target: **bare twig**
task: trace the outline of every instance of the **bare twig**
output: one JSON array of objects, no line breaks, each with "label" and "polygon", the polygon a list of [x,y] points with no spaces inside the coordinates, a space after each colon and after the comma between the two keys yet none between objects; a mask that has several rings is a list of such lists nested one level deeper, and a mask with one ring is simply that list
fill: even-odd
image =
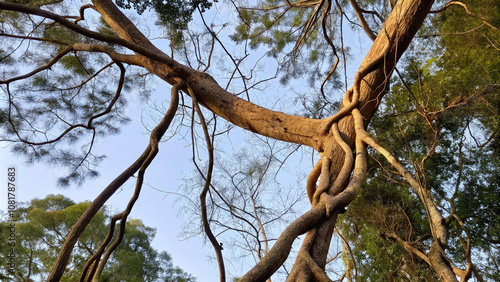
[{"label": "bare twig", "polygon": [[484,19],[484,18],[469,11],[468,7],[466,4],[459,1],[451,1],[441,8],[437,10],[431,11],[428,13],[439,13],[445,10],[454,5],[457,5],[462,7],[465,11],[467,15],[477,18],[483,21],[483,23],[487,25],[495,30],[498,30],[498,28],[494,26]]},{"label": "bare twig", "polygon": [[214,158],[213,155],[213,148],[212,146],[213,142],[210,137],[205,119],[198,104],[196,97],[193,91],[188,87],[188,91],[193,101],[193,106],[197,113],[201,123],[207,145],[207,149],[209,157],[208,169],[206,174],[204,187],[200,195],[200,199],[201,205],[203,226],[206,234],[212,244],[213,248],[216,253],[219,269],[219,276],[221,282],[226,282],[226,276],[224,262],[222,254],[222,249],[220,243],[219,243],[211,230],[207,214],[206,201],[206,197],[210,187],[211,179],[212,175]]}]

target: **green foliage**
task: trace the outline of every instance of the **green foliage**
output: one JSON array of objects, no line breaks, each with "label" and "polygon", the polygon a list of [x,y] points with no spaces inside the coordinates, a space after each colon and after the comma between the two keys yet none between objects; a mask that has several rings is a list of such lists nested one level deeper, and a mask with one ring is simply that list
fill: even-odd
[{"label": "green foliage", "polygon": [[378,164],[372,160],[369,166],[376,170],[371,173],[374,177],[368,180],[354,202],[350,204],[345,215],[340,217],[341,223],[338,225],[345,237],[351,239],[353,252],[356,262],[360,281],[382,281],[390,277],[396,279],[410,275],[414,281],[436,281],[436,276],[424,262],[412,257],[403,247],[384,238],[384,232],[392,232],[405,239],[414,240],[421,234],[431,234],[426,219],[426,213],[416,196],[405,186],[394,183],[382,169],[377,168]]},{"label": "green foliage", "polygon": [[[485,25],[483,19],[498,26],[500,7],[498,1],[464,1],[474,15],[480,15],[481,19],[467,15],[460,6],[453,6],[432,18],[421,32],[422,39],[415,41],[405,60],[401,79],[394,79],[391,89],[370,125],[370,130],[381,145],[387,148],[405,164],[431,192],[445,217],[449,216],[450,239],[447,254],[455,264],[465,267],[465,252],[459,237],[467,239],[466,231],[471,234],[472,258],[482,277],[495,281],[500,279],[498,265],[500,229],[499,213],[500,199],[500,164],[498,156],[499,109],[500,87],[500,57],[496,48],[500,42],[498,31]],[[393,173],[385,158],[373,152],[369,177],[356,201],[350,205],[342,226],[343,233],[351,240],[361,279],[376,281],[389,274],[402,279],[410,272],[413,281],[424,281],[435,280],[436,276],[423,261],[404,250],[402,246],[383,236],[384,232],[393,232],[425,253],[433,242],[425,209],[421,201],[399,175]],[[453,210],[465,225],[465,229],[449,214]],[[442,34],[437,38],[426,34]]]},{"label": "green foliage", "polygon": [[[76,32],[70,31],[66,28],[62,26],[59,24],[54,24],[50,25],[47,25],[43,30],[43,38],[50,39],[54,41],[65,42],[70,43],[68,44],[82,42],[85,37],[80,34]],[[61,50],[63,47],[61,46],[57,49]]]},{"label": "green foliage", "polygon": [[60,60],[60,62],[64,68],[69,70],[78,75],[83,76],[88,75],[93,73],[93,71],[92,70],[88,70],[84,67],[84,63],[81,58],[79,58],[75,56],[66,56]]},{"label": "green foliage", "polygon": [[175,30],[181,30],[186,29],[188,24],[192,19],[192,15],[198,8],[202,12],[211,7],[213,2],[217,2],[217,0],[152,0],[116,0],[117,5],[122,8],[129,9],[133,8],[140,14],[141,14],[148,9],[152,8],[157,13],[161,24],[167,26],[171,26]]},{"label": "green foliage", "polygon": [[[58,254],[67,234],[81,215],[91,203],[85,202],[77,204],[62,195],[49,195],[43,199],[33,199],[29,205],[24,205],[17,210],[17,215],[20,219],[15,223],[16,233],[16,244],[17,266],[14,276],[9,274],[4,263],[0,265],[0,277],[8,277],[16,281],[25,281],[43,279],[49,272]],[[132,219],[127,224],[124,239],[112,255],[102,275],[102,281],[158,281],[196,281],[193,277],[178,268],[173,266],[171,257],[165,252],[159,252],[152,248],[150,244],[155,235],[155,230],[144,225],[140,220]],[[70,261],[71,267],[67,269],[61,281],[73,281],[78,280],[81,271],[86,261],[97,249],[106,236],[108,231],[107,225],[111,216],[105,207],[92,218],[92,220],[87,228],[80,237]],[[1,229],[0,238],[6,242],[10,233],[7,227],[10,223],[5,219],[0,222]],[[0,251],[3,255],[7,255],[10,247],[6,244],[2,244]]]},{"label": "green foliage", "polygon": [[[300,20],[306,9],[292,9],[284,14],[275,10],[266,11],[264,10],[240,9],[240,23],[236,28],[235,33],[230,37],[234,41],[240,43],[249,39],[249,47],[256,48],[261,45],[266,45],[270,47],[272,56],[276,56],[284,51],[284,49],[287,45],[295,42],[298,38],[297,32],[293,33],[290,27],[298,26]],[[264,9],[271,6],[271,3],[267,3],[267,5],[259,8]],[[294,30],[297,31],[299,27]]]},{"label": "green foliage", "polygon": [[[230,37],[235,43],[246,44],[252,49],[256,49],[264,45],[269,50],[268,55],[279,60],[282,67],[280,82],[286,84],[291,80],[307,77],[311,85],[315,87],[317,82],[324,80],[336,59],[330,45],[326,43],[321,25],[321,15],[324,11],[325,5],[320,9],[319,14],[315,16],[315,6],[290,8],[279,1],[265,0],[252,7],[239,9],[239,23]],[[335,29],[340,20],[340,16],[337,10],[332,8],[329,13],[332,20],[326,23],[327,34],[339,49],[340,32]],[[339,89],[342,85],[340,80],[330,79],[330,84]],[[334,74],[338,76],[340,72],[337,70]],[[303,28],[310,24],[310,28]],[[307,23],[312,19],[312,24]],[[347,3],[341,3],[344,7]],[[346,53],[348,48],[344,48]]]},{"label": "green foliage", "polygon": [[[61,57],[55,64],[26,78],[13,81],[8,84],[4,81],[23,75],[44,66],[59,53],[73,43],[102,43],[83,36],[66,28],[59,24],[36,17],[29,18],[21,13],[4,11],[0,14],[1,32],[9,33],[20,38],[2,37],[2,46],[0,52],[0,82],[0,96],[3,102],[0,106],[0,139],[4,141],[23,140],[15,143],[10,147],[14,154],[24,157],[27,163],[42,162],[68,170],[57,183],[63,186],[82,184],[86,179],[98,176],[96,167],[106,156],[91,154],[94,143],[102,137],[120,132],[121,127],[129,122],[126,112],[127,102],[123,94],[136,87],[143,92],[145,79],[135,75],[135,70],[131,66],[126,69],[128,78],[116,102],[107,114],[92,118],[99,114],[104,113],[116,95],[120,72],[107,55],[89,52],[70,52]],[[68,11],[69,1],[21,1],[27,5],[31,5],[55,11]],[[94,28],[104,34],[114,34],[111,28],[100,18],[91,22],[91,16],[87,14],[86,20],[78,23],[85,27],[90,22]],[[27,35],[38,39],[25,45]]]},{"label": "green foliage", "polygon": [[3,64],[10,65],[14,62],[13,61],[8,55],[8,53],[1,49],[0,50],[0,64]]}]

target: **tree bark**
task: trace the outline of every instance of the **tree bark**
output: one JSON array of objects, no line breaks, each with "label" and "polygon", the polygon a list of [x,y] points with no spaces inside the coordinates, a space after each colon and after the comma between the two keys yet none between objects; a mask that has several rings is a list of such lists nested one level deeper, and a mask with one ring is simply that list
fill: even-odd
[{"label": "tree bark", "polygon": [[[320,120],[310,119],[269,110],[258,106],[235,96],[221,88],[211,76],[182,65],[172,60],[167,65],[154,58],[143,56],[144,62],[142,66],[166,81],[172,84],[180,80],[185,81],[193,91],[200,104],[234,124],[250,131],[276,139],[310,146],[333,160],[332,173],[337,176],[342,167],[344,159],[344,152],[328,132],[328,119]],[[360,68],[370,65],[381,52],[386,54],[383,60],[370,68],[360,84],[359,93],[359,108],[365,120],[365,128],[375,112],[384,94],[392,72],[398,60],[409,45],[431,8],[433,1],[427,0],[408,0],[399,1],[384,24],[373,45]],[[156,52],[162,52],[157,49],[142,36],[135,36],[138,32],[135,26],[123,16],[113,3],[108,0],[95,0],[95,5],[106,21],[123,39],[132,40],[146,48],[150,48]],[[323,269],[328,251],[329,244],[335,224],[335,220],[327,220],[318,227],[310,253],[314,261]],[[355,135],[353,118],[349,115],[338,121],[339,129],[345,141],[353,148]]]},{"label": "tree bark", "polygon": [[238,126],[253,132],[279,140],[306,145],[321,151],[323,146],[322,141],[324,135],[321,131],[321,124],[325,121],[292,115],[270,110],[259,106],[242,99],[228,92],[218,85],[216,81],[210,75],[193,69],[176,62],[154,46],[120,10],[109,0],[93,0],[94,5],[103,18],[121,38],[135,43],[168,59],[168,64],[146,55],[139,53],[142,57],[142,66],[162,79],[173,85],[180,81],[184,81],[194,92],[199,103],[211,111]]},{"label": "tree bark", "polygon": [[[368,65],[381,53],[386,53],[382,62],[373,67],[371,72],[364,76],[359,89],[359,108],[364,119],[365,128],[378,107],[388,85],[390,77],[400,57],[407,48],[429,12],[434,1],[430,0],[400,0],[396,5],[387,19],[360,67],[360,69]],[[326,220],[317,227],[313,241],[315,242],[310,251],[311,258],[324,270],[330,242],[336,220]],[[339,175],[344,162],[344,150],[328,135],[329,141],[323,141],[329,146],[333,149],[325,151],[323,155],[332,159],[332,175]],[[353,148],[355,135],[353,116],[348,115],[338,121],[338,126],[344,140]],[[300,263],[293,268],[303,269],[308,267]],[[309,277],[298,275],[296,280],[300,281]],[[306,274],[302,269],[296,272]],[[349,91],[345,95],[349,95],[353,92]],[[307,281],[319,281],[313,279]],[[324,240],[328,240],[326,244]]]},{"label": "tree bark", "polygon": [[[326,157],[332,160],[331,173],[335,176],[339,174],[344,163],[344,151],[334,139],[330,131],[331,119],[316,120],[265,109],[242,99],[226,91],[209,75],[190,68],[175,61],[153,45],[115,5],[111,0],[94,0],[93,4],[106,22],[120,37],[105,36],[85,29],[53,13],[32,7],[0,1],[0,9],[13,10],[50,18],[75,31],[95,39],[122,45],[135,52],[138,57],[134,62],[173,85],[183,82],[193,91],[199,103],[211,111],[238,126],[256,133],[276,139],[309,146],[322,153]],[[360,68],[366,70],[358,73],[360,81],[357,107],[360,111],[366,127],[378,107],[387,87],[392,71],[400,57],[407,48],[426,17],[434,1],[430,0],[399,0],[385,22]],[[324,269],[329,246],[339,210],[330,213],[330,217],[326,219],[324,207],[314,207],[301,219],[314,218],[314,222],[322,220],[319,226],[306,221],[299,227],[300,221],[286,229],[282,236],[292,236],[291,241],[314,226],[316,231],[310,235],[312,242],[307,251],[319,268]],[[78,227],[71,231],[72,239],[65,243],[48,281],[59,281],[73,247],[77,239],[74,235],[82,232],[92,215],[93,210],[80,219]],[[343,138],[352,149],[356,135],[353,116],[347,115],[336,122]],[[102,203],[127,179],[138,169],[139,160],[107,188],[103,192],[93,203]],[[282,258],[276,260],[276,252],[271,250],[261,263],[278,263]],[[276,243],[274,247],[283,247],[285,252],[281,256],[288,255],[291,244],[288,238],[285,244]],[[297,269],[312,269],[298,260]],[[269,276],[282,264],[269,266]],[[348,91],[346,100],[350,102],[353,91]],[[384,53],[383,60],[375,59]],[[339,205],[342,209],[349,202]],[[58,274],[52,275],[55,270]]]}]

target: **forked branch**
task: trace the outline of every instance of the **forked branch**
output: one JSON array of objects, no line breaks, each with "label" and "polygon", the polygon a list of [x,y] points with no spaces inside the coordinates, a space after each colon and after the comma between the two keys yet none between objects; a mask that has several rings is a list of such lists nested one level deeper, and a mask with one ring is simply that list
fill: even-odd
[{"label": "forked branch", "polygon": [[[158,151],[158,143],[168,128],[175,115],[178,105],[178,91],[185,85],[179,84],[172,87],[171,94],[171,103],[163,119],[151,133],[150,142],[141,156],[127,169],[108,185],[86,210],[72,228],[65,241],[49,275],[46,281],[60,281],[70,258],[72,250],[78,239],[92,219],[99,210],[116,191],[138,170],[142,168],[142,175]],[[129,213],[135,202],[134,196],[128,206]],[[124,229],[126,216],[125,220],[120,223]],[[89,264],[97,263],[96,258],[90,258],[95,261]],[[85,279],[86,273],[83,273],[81,278]],[[99,248],[100,252],[104,251],[104,248]],[[104,240],[106,245],[110,241]],[[140,185],[142,185],[142,180],[140,180]],[[138,186],[139,188],[139,178],[138,180]],[[114,231],[110,229],[110,232]]]}]

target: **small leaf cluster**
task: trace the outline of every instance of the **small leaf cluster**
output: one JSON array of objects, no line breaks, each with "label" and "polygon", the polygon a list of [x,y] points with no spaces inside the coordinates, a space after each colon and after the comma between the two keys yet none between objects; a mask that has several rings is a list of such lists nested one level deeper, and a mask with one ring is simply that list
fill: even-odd
[{"label": "small leaf cluster", "polygon": [[133,8],[140,14],[149,9],[153,9],[157,14],[162,25],[173,27],[174,30],[182,30],[186,29],[188,24],[192,19],[193,13],[198,9],[202,12],[211,7],[213,2],[217,2],[217,0],[214,1],[210,0],[136,0],[116,0],[117,5],[122,8],[129,9]]}]

